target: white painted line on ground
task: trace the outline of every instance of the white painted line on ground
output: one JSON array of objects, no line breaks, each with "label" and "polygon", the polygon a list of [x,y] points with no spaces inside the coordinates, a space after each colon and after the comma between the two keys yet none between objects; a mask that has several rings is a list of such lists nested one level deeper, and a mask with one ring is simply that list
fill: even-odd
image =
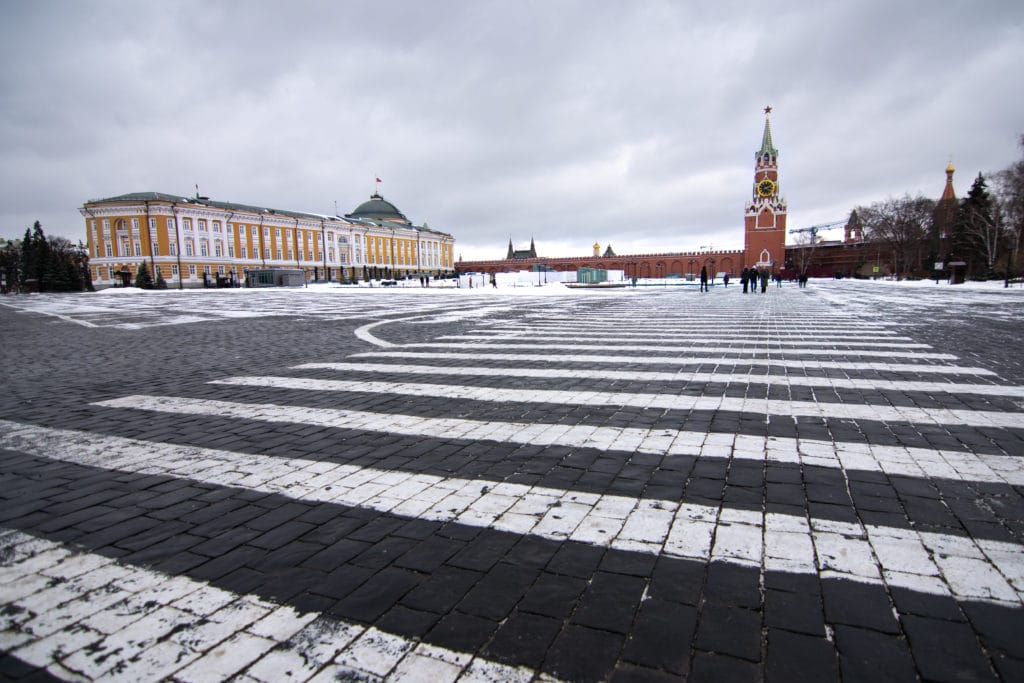
[{"label": "white painted line on ground", "polygon": [[27,454],[113,470],[184,478],[218,486],[241,487],[303,500],[369,508],[402,516],[487,528],[559,541],[571,540],[619,550],[707,561],[714,560],[771,570],[839,577],[860,582],[903,587],[930,594],[1019,606],[1024,598],[1024,554],[1021,545],[895,528],[811,519],[806,517],[542,487],[455,478],[183,446],[4,422],[0,445]]},{"label": "white painted line on ground", "polygon": [[[682,354],[707,353],[713,349],[667,343],[656,345],[628,344],[623,345],[611,343],[597,344],[575,344],[535,343],[531,341],[522,343],[488,343],[428,342],[391,345],[402,349],[417,348],[486,349],[515,349],[529,352],[535,350],[600,351],[608,352],[623,351],[638,353],[677,353]],[[718,347],[712,351],[719,354],[739,354],[762,355],[769,353],[788,355],[835,356],[850,356],[942,360],[958,360],[956,355],[942,353],[883,350],[878,351],[849,349],[844,350],[791,348],[768,349],[760,347],[734,349]],[[696,361],[715,362],[713,358],[695,358]]]},{"label": "white painted line on ground", "polygon": [[902,364],[872,362],[824,361],[772,358],[682,357],[665,356],[661,357],[641,356],[566,354],[490,353],[389,351],[383,352],[372,351],[350,355],[354,358],[371,357],[460,360],[465,359],[477,361],[484,360],[506,361],[511,363],[536,362],[581,363],[596,365],[623,364],[654,365],[712,365],[770,367],[811,370],[824,369],[877,371],[889,373],[902,372],[957,375],[962,374],[996,376],[995,372],[983,368],[948,365]]},{"label": "white painted line on ground", "polygon": [[327,363],[304,363],[292,368],[298,370],[331,370],[339,372],[357,372],[455,376],[522,377],[545,379],[578,379],[646,381],[784,386],[797,386],[882,391],[973,394],[1024,398],[1024,386],[1016,386],[993,384],[964,384],[949,382],[892,381],[877,379],[833,378],[782,374],[745,374],[633,371],[531,368],[508,368],[488,366],[458,366],[362,363]]},{"label": "white painted line on ground", "polygon": [[1024,413],[937,408],[925,408],[864,404],[704,396],[676,395],[661,393],[624,393],[569,390],[512,389],[463,385],[333,380],[294,377],[246,376],[226,378],[209,382],[213,384],[278,388],[308,391],[361,392],[493,402],[545,403],[566,405],[631,407],[650,409],[690,411],[695,410],[716,410],[774,416],[787,416],[927,424],[1013,428],[1024,428]]},{"label": "white painted line on ground", "polygon": [[938,477],[956,480],[1024,484],[1024,458],[1013,456],[977,455],[968,452],[848,443],[672,430],[561,425],[557,424],[480,421],[455,418],[432,418],[386,413],[297,407],[169,397],[133,396],[100,402],[93,405],[179,414],[216,415],[269,422],[298,423],[440,439],[483,440],[541,446],[552,445],[665,455],[683,455],[794,463],[832,468],[874,471],[895,475]]},{"label": "white painted line on ground", "polygon": [[0,544],[5,560],[0,569],[0,603],[6,608],[2,618],[5,651],[18,659],[66,679],[210,681],[240,675],[242,680],[275,683],[286,680],[307,680],[322,670],[339,680],[365,680],[371,677],[397,676],[408,669],[431,672],[431,680],[531,681],[534,671],[495,663],[315,613],[304,613],[249,595],[239,595],[184,576],[172,576],[136,566],[123,565],[101,555],[76,550],[18,531],[0,529]]},{"label": "white painted line on ground", "polygon": [[[689,344],[699,343],[719,347],[723,345],[736,346],[787,347],[859,347],[909,349],[928,349],[934,347],[924,343],[833,340],[828,341],[816,340],[794,340],[791,335],[786,339],[752,339],[748,336],[714,335],[704,338],[695,336],[685,337],[666,334],[652,335],[648,333],[625,333],[617,331],[613,334],[616,340],[621,341],[627,337],[638,342],[663,342],[667,341]],[[506,332],[496,331],[492,333],[481,331],[466,334],[437,336],[438,340],[523,340],[533,342],[568,338],[579,339],[581,333],[535,333],[518,329]],[[854,351],[853,355],[863,355]],[[702,346],[697,348],[708,350]]]}]

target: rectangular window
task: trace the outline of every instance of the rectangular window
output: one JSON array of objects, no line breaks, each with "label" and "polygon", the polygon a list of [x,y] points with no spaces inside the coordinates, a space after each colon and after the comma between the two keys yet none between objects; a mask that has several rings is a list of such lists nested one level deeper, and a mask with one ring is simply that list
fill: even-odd
[{"label": "rectangular window", "polygon": [[174,222],[173,218],[166,218],[166,229],[168,235],[174,234],[175,230],[174,229]]},{"label": "rectangular window", "polygon": [[190,277],[195,277],[196,275],[196,266],[193,264],[189,264],[188,268]]},{"label": "rectangular window", "polygon": [[293,252],[290,246],[287,250],[287,254],[286,256],[289,261],[293,259]]},{"label": "rectangular window", "polygon": [[213,230],[216,234],[221,232],[221,222],[219,221],[213,221]]},{"label": "rectangular window", "polygon": [[254,240],[255,241],[258,237],[258,227],[254,225],[251,228],[251,233]]},{"label": "rectangular window", "polygon": [[198,219],[197,222],[199,231],[206,232],[207,230],[207,221],[204,219]]},{"label": "rectangular window", "polygon": [[112,257],[112,245],[108,243],[108,244],[105,245],[105,253],[106,257]]},{"label": "rectangular window", "polygon": [[242,246],[240,248],[241,256],[242,260],[247,258],[247,248],[246,246]]},{"label": "rectangular window", "polygon": [[282,251],[281,249],[277,249],[276,252],[276,256],[277,260],[282,260]]},{"label": "rectangular window", "polygon": [[192,223],[190,218],[184,218],[182,221],[182,226],[184,230],[188,231],[192,231]]},{"label": "rectangular window", "polygon": [[190,240],[186,242],[185,246],[186,248],[186,256],[190,257],[194,255],[194,248],[193,244]]},{"label": "rectangular window", "polygon": [[205,257],[209,256],[209,251],[208,244],[205,240],[200,242],[200,250],[201,256]]},{"label": "rectangular window", "polygon": [[151,233],[155,231],[157,227],[157,222],[155,218],[149,218],[148,222],[148,226]]},{"label": "rectangular window", "polygon": [[233,259],[235,256],[235,250],[233,245],[229,244],[228,247],[228,257]]},{"label": "rectangular window", "polygon": [[137,241],[134,245],[134,255],[137,257],[141,256],[141,246]]},{"label": "rectangular window", "polygon": [[153,256],[160,255],[159,249],[159,245],[155,242],[154,242],[151,245]]},{"label": "rectangular window", "polygon": [[215,256],[217,257],[221,257],[223,256],[221,243],[217,242],[215,244]]},{"label": "rectangular window", "polygon": [[269,228],[268,226],[265,226],[263,230],[263,235],[265,239],[269,239],[270,235]]},{"label": "rectangular window", "polygon": [[172,274],[173,276],[177,276],[179,272],[178,270],[178,266],[176,264],[172,264],[171,269]]},{"label": "rectangular window", "polygon": [[218,273],[222,275],[225,273],[225,269],[223,265],[219,266],[218,267]]},{"label": "rectangular window", "polygon": [[281,232],[280,228],[275,228],[275,239],[279,241],[281,238]]},{"label": "rectangular window", "polygon": [[264,259],[269,259],[271,258],[270,247],[265,247],[264,250]]},{"label": "rectangular window", "polygon": [[204,273],[208,275],[211,274],[211,266],[207,265],[205,265],[204,268]]},{"label": "rectangular window", "polygon": [[133,218],[131,219],[131,223],[132,231],[134,232],[138,232],[140,226],[139,219],[137,218]]},{"label": "rectangular window", "polygon": [[169,245],[169,255],[172,256],[176,256],[177,254],[177,246],[175,242],[170,242]]},{"label": "rectangular window", "polygon": [[335,261],[335,251],[332,247],[329,250],[329,260],[333,262]]}]

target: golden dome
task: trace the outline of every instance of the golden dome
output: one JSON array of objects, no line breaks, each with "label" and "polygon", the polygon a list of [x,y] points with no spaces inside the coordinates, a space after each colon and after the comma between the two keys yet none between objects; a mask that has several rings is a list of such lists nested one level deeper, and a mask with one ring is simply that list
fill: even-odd
[{"label": "golden dome", "polygon": [[950,162],[946,169],[947,174],[948,173],[952,173],[956,170],[952,163],[953,162]]}]

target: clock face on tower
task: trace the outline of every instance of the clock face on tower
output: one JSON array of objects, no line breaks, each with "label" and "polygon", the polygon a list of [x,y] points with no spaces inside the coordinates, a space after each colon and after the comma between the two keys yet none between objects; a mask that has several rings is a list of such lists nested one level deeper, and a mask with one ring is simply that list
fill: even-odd
[{"label": "clock face on tower", "polygon": [[775,183],[769,179],[764,179],[757,184],[757,193],[762,197],[767,197],[772,195],[775,190]]}]

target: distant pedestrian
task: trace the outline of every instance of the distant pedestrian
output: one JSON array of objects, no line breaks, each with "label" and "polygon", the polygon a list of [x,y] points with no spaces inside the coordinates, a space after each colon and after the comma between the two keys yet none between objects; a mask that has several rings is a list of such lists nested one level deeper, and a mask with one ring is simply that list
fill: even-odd
[{"label": "distant pedestrian", "polygon": [[741,281],[742,289],[743,293],[748,293],[748,285],[750,272],[749,268],[744,267],[741,272]]},{"label": "distant pedestrian", "polygon": [[700,292],[709,292],[708,281],[708,275],[706,266],[702,266],[700,277]]},{"label": "distant pedestrian", "polygon": [[753,293],[757,292],[758,286],[758,280],[759,276],[758,271],[756,267],[751,267],[749,272],[750,288],[750,292]]},{"label": "distant pedestrian", "polygon": [[761,284],[761,292],[762,294],[766,293],[770,274],[766,268],[762,268],[760,272],[759,272]]},{"label": "distant pedestrian", "polygon": [[727,287],[729,282],[730,277],[728,273],[723,274],[723,283],[724,287]]}]

